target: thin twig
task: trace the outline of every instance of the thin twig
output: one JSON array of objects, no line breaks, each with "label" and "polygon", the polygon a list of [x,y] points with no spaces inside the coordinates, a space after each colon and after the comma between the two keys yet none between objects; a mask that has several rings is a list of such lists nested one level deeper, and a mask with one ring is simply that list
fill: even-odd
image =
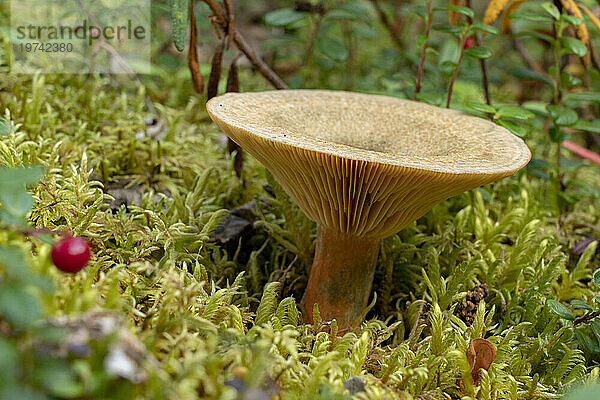
[{"label": "thin twig", "polygon": [[233,5],[232,0],[223,0],[226,7],[227,19],[227,33],[228,39],[226,48],[229,49],[233,40],[235,36],[235,18],[234,9]]},{"label": "thin twig", "polygon": [[600,309],[596,311],[591,313],[587,313],[575,319],[573,322],[574,325],[577,325],[581,323],[587,322],[599,316],[600,316]]},{"label": "thin twig", "polygon": [[224,36],[221,41],[218,45],[214,52],[211,65],[211,69],[207,86],[207,101],[218,95],[218,88],[220,80],[222,67],[222,61],[225,44],[226,37]]},{"label": "thin twig", "polygon": [[432,24],[432,0],[429,0],[427,4],[427,21],[426,28],[425,41],[422,48],[420,57],[420,61],[418,69],[417,80],[415,88],[414,99],[416,99],[417,94],[420,92],[424,69],[424,65],[428,43],[430,33]]},{"label": "thin twig", "polygon": [[453,93],[453,87],[459,71],[460,65],[461,64],[464,53],[464,44],[463,44],[461,39],[459,38],[460,53],[458,61],[456,66],[454,69],[450,82],[448,90],[447,102],[446,103],[446,108],[450,107],[451,98]]},{"label": "thin twig", "polygon": [[[237,28],[233,28],[234,42],[238,48],[267,80],[277,89],[288,89],[287,85],[263,60],[259,58],[240,32]],[[214,0],[203,0],[211,9],[216,18],[216,22],[218,22],[222,30],[226,29],[226,23],[224,11],[221,6]]]},{"label": "thin twig", "polygon": [[[489,89],[489,81],[486,64],[486,60],[480,57],[479,61],[482,73],[482,79],[486,104],[491,106],[491,99]],[[481,42],[478,34],[475,31],[473,34],[475,46],[480,46]],[[473,25],[473,18],[467,15],[467,19],[470,25]],[[471,0],[467,0],[466,5],[467,7],[471,8]],[[488,117],[493,118],[493,114],[488,114]]]}]

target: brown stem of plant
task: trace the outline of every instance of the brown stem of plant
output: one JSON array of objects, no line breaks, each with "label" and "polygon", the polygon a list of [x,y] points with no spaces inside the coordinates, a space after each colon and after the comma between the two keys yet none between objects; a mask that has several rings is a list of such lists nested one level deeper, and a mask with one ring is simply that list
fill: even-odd
[{"label": "brown stem of plant", "polygon": [[[486,64],[486,60],[480,57],[479,61],[482,73],[482,79],[486,104],[491,106],[491,99],[489,91],[489,81]],[[478,34],[475,31],[473,35],[474,37],[474,42],[475,46],[480,46],[481,42]],[[467,7],[471,8],[471,0],[467,0],[465,4]],[[472,17],[468,16],[467,19],[470,25],[472,25],[473,21]],[[488,114],[488,117],[493,118],[493,114]]]},{"label": "brown stem of plant", "polygon": [[213,56],[211,64],[211,69],[208,82],[207,89],[207,101],[218,95],[218,86],[220,81],[222,66],[223,51],[224,51],[226,37],[224,35],[222,39],[218,45]]},{"label": "brown stem of plant", "polygon": [[47,228],[28,228],[24,229],[16,228],[9,228],[7,229],[25,236],[31,236],[38,237],[38,235],[43,234],[58,235],[62,237],[68,237],[72,236],[72,232],[65,230],[54,230]]},{"label": "brown stem of plant", "polygon": [[573,324],[576,325],[590,321],[599,316],[600,316],[600,310],[596,310],[598,311],[587,313],[577,318],[573,321]]},{"label": "brown stem of plant", "polygon": [[451,98],[453,93],[453,86],[457,77],[464,53],[464,46],[462,40],[462,38],[459,38],[460,53],[458,61],[456,66],[454,69],[450,82],[448,90],[448,94],[446,104],[446,108],[450,107]]},{"label": "brown stem of plant", "polygon": [[414,99],[416,99],[417,94],[420,93],[421,88],[421,84],[423,76],[425,58],[426,56],[426,52],[428,45],[428,41],[431,29],[432,23],[432,0],[428,0],[427,7],[427,14],[426,35],[425,33],[426,39],[421,50],[420,61],[418,69],[417,80],[415,88]]},{"label": "brown stem of plant", "polygon": [[393,25],[389,20],[387,15],[386,15],[379,2],[379,0],[371,0],[372,3],[375,9],[382,24],[386,29],[390,37],[395,44],[398,48],[403,49],[404,47],[400,35],[400,25],[397,20]]},{"label": "brown stem of plant", "polygon": [[189,15],[190,21],[190,38],[188,54],[188,68],[190,71],[194,88],[197,93],[202,94],[203,92],[204,84],[203,77],[200,71],[199,67],[197,51],[197,31],[196,20],[194,10],[194,0],[190,0],[190,7]]},{"label": "brown stem of plant", "polygon": [[324,321],[330,321],[335,318],[342,334],[359,326],[363,312],[367,306],[381,243],[381,239],[349,236],[318,225],[314,260],[311,269],[307,287],[301,302],[304,317],[309,323],[313,323],[313,312],[314,303],[318,304],[320,314]]},{"label": "brown stem of plant", "polygon": [[309,36],[308,44],[306,50],[305,62],[305,66],[308,66],[312,60],[312,52],[314,47],[316,36],[320,28],[323,16],[323,15],[318,14],[313,25],[311,22],[311,28]]},{"label": "brown stem of plant", "polygon": [[[238,29],[234,27],[233,30],[233,41],[241,52],[245,55],[255,68],[277,89],[288,89],[287,84],[259,57],[248,43]],[[222,7],[216,0],[203,0],[209,7],[215,16],[220,27],[225,32],[227,28],[226,16]]]},{"label": "brown stem of plant", "polygon": [[[236,151],[234,158],[234,169],[238,178],[241,178],[243,170],[244,153],[241,147],[230,138],[228,138],[228,143],[227,147],[229,155]],[[241,54],[238,54],[231,63],[227,79],[226,92],[239,92],[240,90],[238,71],[237,66],[237,62]]]},{"label": "brown stem of plant", "polygon": [[223,0],[226,7],[227,23],[227,33],[228,39],[226,49],[230,49],[232,41],[235,37],[235,18],[234,9],[233,5],[232,0]]}]

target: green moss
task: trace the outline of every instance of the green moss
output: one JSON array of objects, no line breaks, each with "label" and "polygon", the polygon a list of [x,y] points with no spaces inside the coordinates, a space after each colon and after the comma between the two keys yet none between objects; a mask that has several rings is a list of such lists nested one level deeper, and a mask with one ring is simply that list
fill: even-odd
[{"label": "green moss", "polygon": [[[37,344],[50,342],[40,325],[14,332],[0,319],[0,359],[10,361],[18,373],[11,378],[17,386],[6,386],[0,392],[7,397],[15,387],[34,396],[102,398],[236,398],[237,390],[225,382],[234,378],[246,390],[288,399],[349,398],[342,381],[359,374],[368,384],[358,398],[432,399],[436,398],[531,399],[556,397],[584,378],[599,356],[581,351],[570,321],[561,320],[546,307],[546,299],[591,301],[597,293],[590,280],[597,259],[588,251],[580,258],[567,252],[578,236],[573,230],[574,223],[597,223],[598,199],[587,195],[560,213],[554,183],[523,173],[448,200],[395,236],[384,240],[374,287],[378,298],[360,331],[337,337],[326,324],[302,325],[295,302],[301,297],[312,258],[314,227],[256,161],[248,159],[244,169],[244,181],[238,179],[199,98],[155,106],[165,128],[164,140],[135,137],[145,130],[145,90],[104,77],[42,76],[19,77],[10,90],[0,91],[0,107],[15,129],[0,138],[0,166],[42,165],[46,170],[40,184],[31,189],[36,203],[28,217],[32,226],[71,231],[89,239],[95,253],[89,266],[78,275],[65,275],[53,268],[48,259],[50,246],[34,237],[25,237],[6,224],[0,227],[0,247],[20,250],[31,273],[49,280],[50,287],[26,285],[40,302],[45,317],[66,315],[73,319],[97,309],[113,310],[124,317],[124,326],[146,346],[139,361],[146,375],[139,381],[118,377],[106,370],[104,360],[116,340],[113,336],[96,340],[90,355],[44,355]],[[227,210],[253,200],[257,202],[252,233],[222,247],[210,235]],[[487,337],[496,346],[497,358],[476,387],[471,382],[466,352],[470,338]],[[455,313],[466,293],[480,283],[487,283],[491,293],[478,307],[469,326]],[[566,171],[570,177],[598,186],[598,176],[590,165]],[[111,207],[117,189],[138,198],[138,203]],[[9,280],[7,260],[0,260],[0,283]],[[534,131],[530,142],[534,151],[543,138]],[[269,182],[277,198],[262,190]],[[54,378],[65,385],[49,385]],[[47,375],[54,368],[58,377]]]}]

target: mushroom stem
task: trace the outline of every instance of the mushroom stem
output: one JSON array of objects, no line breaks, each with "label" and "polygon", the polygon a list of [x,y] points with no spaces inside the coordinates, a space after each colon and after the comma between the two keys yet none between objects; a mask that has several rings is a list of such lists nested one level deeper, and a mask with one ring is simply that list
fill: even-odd
[{"label": "mushroom stem", "polygon": [[341,333],[357,328],[361,321],[360,319],[368,303],[381,242],[381,238],[371,238],[352,236],[331,230],[318,224],[317,233],[315,255],[311,270],[307,287],[301,303],[305,318],[309,323],[313,323],[313,307],[317,302],[321,317],[326,321],[336,319]]}]

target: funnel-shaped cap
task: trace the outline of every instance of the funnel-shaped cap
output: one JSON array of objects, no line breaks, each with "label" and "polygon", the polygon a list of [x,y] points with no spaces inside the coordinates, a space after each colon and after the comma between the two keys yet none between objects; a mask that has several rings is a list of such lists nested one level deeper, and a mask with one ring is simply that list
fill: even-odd
[{"label": "funnel-shaped cap", "polygon": [[486,120],[421,103],[389,97],[338,91],[310,90],[287,90],[252,93],[230,93],[213,99],[206,104],[210,116],[232,139],[266,166],[286,191],[291,195],[308,217],[331,230],[354,236],[381,238],[395,233],[424,214],[435,204],[449,197],[512,174],[524,166],[532,156],[523,141],[505,129]]}]

